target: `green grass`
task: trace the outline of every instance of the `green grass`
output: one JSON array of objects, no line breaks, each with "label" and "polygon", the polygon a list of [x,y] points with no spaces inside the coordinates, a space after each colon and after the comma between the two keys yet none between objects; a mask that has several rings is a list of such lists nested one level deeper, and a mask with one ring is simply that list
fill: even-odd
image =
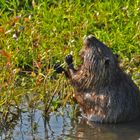
[{"label": "green grass", "polygon": [[59,106],[64,106],[68,102],[72,103],[72,100],[70,100],[71,94],[73,91],[64,77],[55,74],[53,68],[54,64],[59,61],[65,65],[64,60],[65,55],[72,53],[74,56],[74,62],[77,66],[79,63],[78,53],[82,46],[82,40],[85,35],[93,34],[112,49],[114,53],[118,53],[123,69],[132,76],[138,86],[140,86],[140,11],[140,0],[131,1],[121,0],[116,1],[110,0],[106,1],[102,0],[94,0],[94,2],[87,0],[80,1],[80,0],[38,0],[39,1],[31,0],[24,0],[21,2],[17,0],[8,0],[10,1],[1,0],[0,3],[0,111],[5,117],[11,105],[16,106],[20,109],[20,104],[27,102],[28,106],[39,108],[46,112],[52,111],[56,110]]}]

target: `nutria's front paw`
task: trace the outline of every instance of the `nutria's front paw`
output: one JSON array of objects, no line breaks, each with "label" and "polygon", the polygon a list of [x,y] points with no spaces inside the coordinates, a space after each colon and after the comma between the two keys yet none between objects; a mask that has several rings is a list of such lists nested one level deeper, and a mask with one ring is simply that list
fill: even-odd
[{"label": "nutria's front paw", "polygon": [[66,56],[65,59],[66,63],[69,65],[73,63],[73,56],[70,54]]},{"label": "nutria's front paw", "polygon": [[64,71],[64,67],[63,69],[60,63],[56,63],[54,66],[54,70],[58,73],[62,73]]}]

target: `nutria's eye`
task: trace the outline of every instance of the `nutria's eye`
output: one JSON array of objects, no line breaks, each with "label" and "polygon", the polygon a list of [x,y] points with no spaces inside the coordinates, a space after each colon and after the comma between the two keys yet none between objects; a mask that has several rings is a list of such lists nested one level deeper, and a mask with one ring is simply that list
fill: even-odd
[{"label": "nutria's eye", "polygon": [[110,61],[109,57],[105,57],[105,65],[108,66],[110,62]]}]

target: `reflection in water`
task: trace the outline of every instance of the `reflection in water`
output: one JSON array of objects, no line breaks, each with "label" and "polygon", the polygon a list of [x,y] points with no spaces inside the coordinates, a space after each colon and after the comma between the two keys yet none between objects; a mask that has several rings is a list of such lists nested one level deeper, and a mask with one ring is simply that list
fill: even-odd
[{"label": "reflection in water", "polygon": [[89,122],[87,122],[84,120],[82,120],[77,126],[75,133],[75,135],[76,135],[83,138],[83,139],[92,140],[92,139],[97,140],[126,140],[124,139],[131,140],[138,140],[139,137],[140,139],[140,122],[133,122],[118,124],[97,124]]},{"label": "reflection in water", "polygon": [[70,107],[68,106],[63,116],[61,115],[57,115],[53,113],[50,114],[50,117],[45,119],[42,115],[42,112],[38,110],[31,110],[30,112],[26,112],[22,113],[18,122],[14,129],[10,130],[5,134],[1,135],[0,139],[2,140],[7,139],[7,135],[8,135],[10,140],[45,140],[43,139],[50,140],[59,140],[63,139],[72,140],[74,139],[79,140],[85,139],[84,140],[113,140],[125,140],[123,139],[132,140],[138,140],[139,137],[140,139],[140,121],[134,122],[111,125],[107,124],[97,124],[89,122],[81,118],[77,119],[77,121],[74,120],[69,118]]}]

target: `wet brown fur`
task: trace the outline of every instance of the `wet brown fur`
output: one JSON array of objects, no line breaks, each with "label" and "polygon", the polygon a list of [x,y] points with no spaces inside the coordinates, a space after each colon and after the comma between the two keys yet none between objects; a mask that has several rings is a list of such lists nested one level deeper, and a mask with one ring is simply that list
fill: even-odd
[{"label": "wet brown fur", "polygon": [[73,64],[70,66],[68,66],[68,75],[75,92],[75,97],[82,109],[84,114],[87,119],[95,122],[106,123],[114,123],[134,120],[140,116],[140,92],[136,85],[133,82],[130,77],[121,70],[118,64],[116,55],[114,55],[110,49],[104,44],[95,38],[95,37],[91,35],[86,37],[84,41],[84,46],[81,52],[81,58],[83,62],[81,66],[77,69],[79,70],[74,69]]}]

